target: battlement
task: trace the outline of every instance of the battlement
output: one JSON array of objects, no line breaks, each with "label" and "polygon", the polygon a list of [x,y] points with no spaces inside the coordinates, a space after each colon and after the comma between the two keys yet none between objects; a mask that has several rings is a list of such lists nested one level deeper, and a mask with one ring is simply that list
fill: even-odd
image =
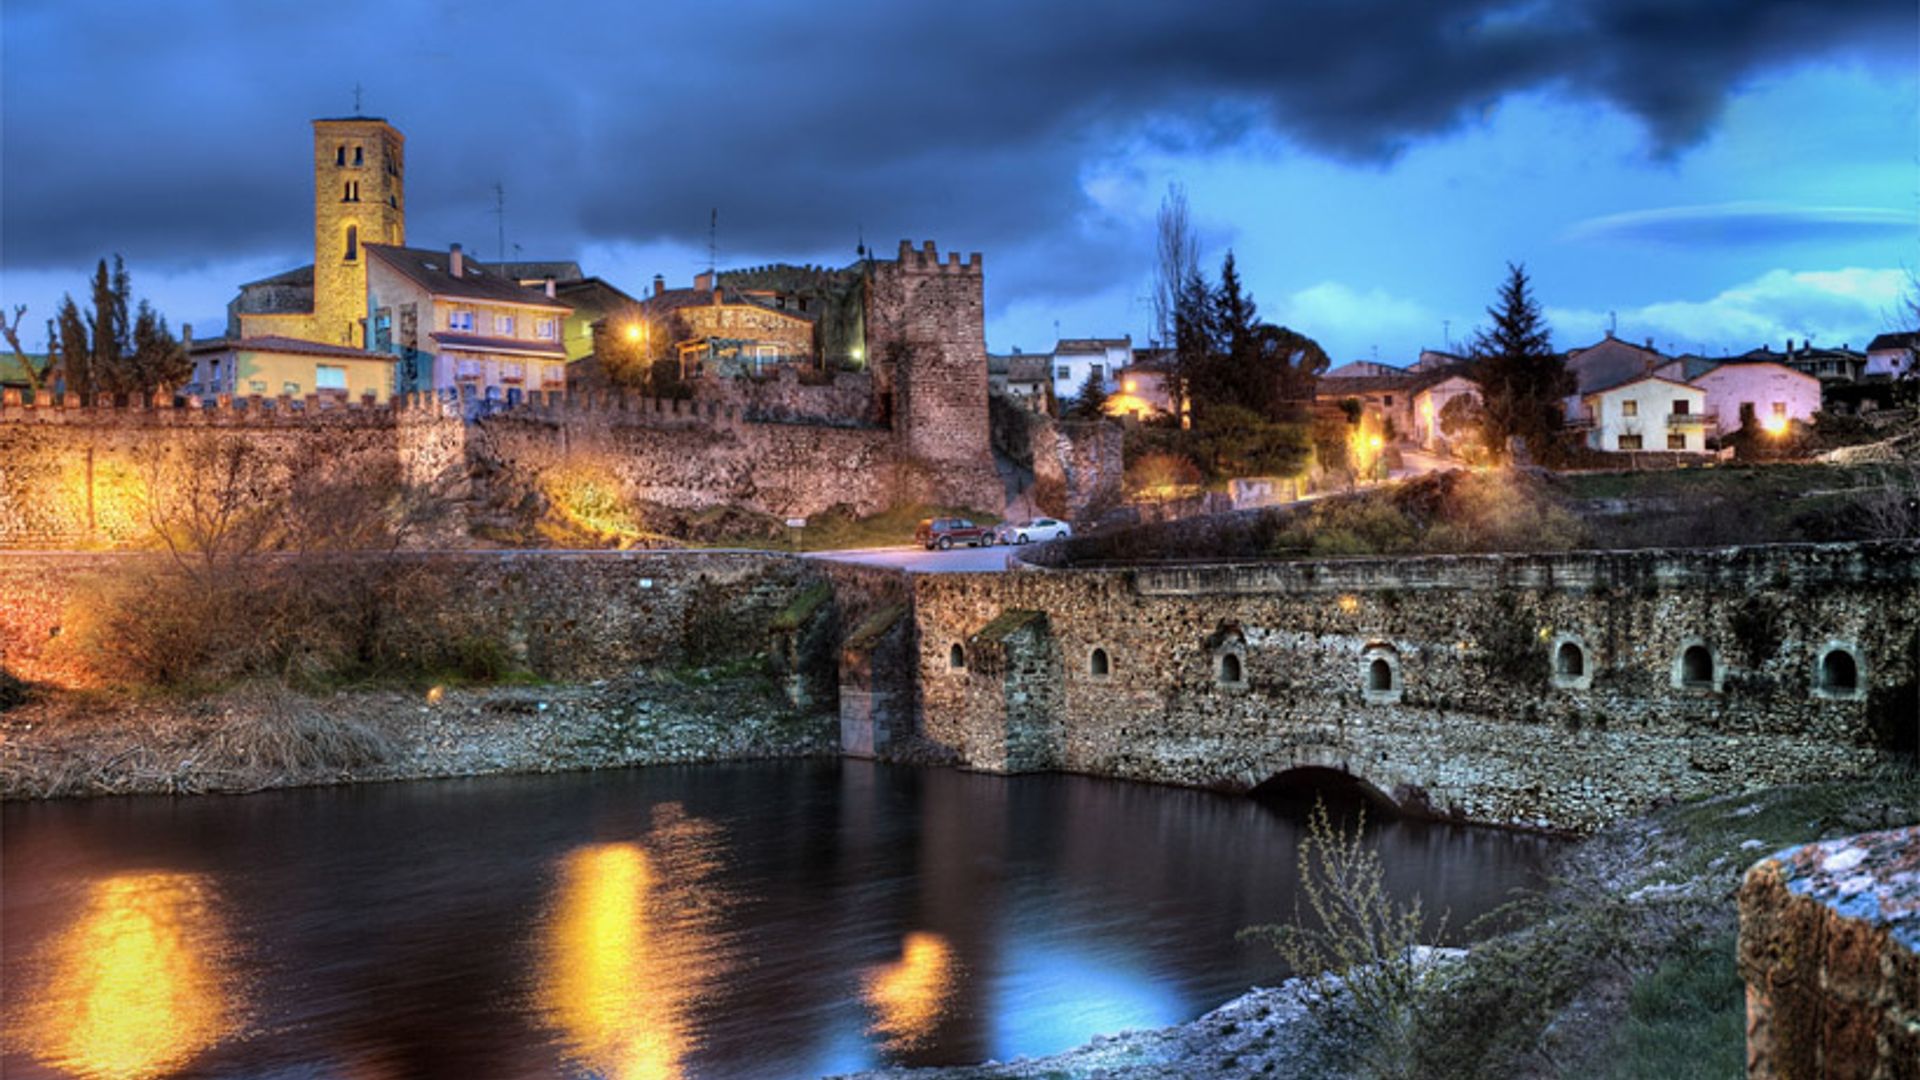
[{"label": "battlement", "polygon": [[949,252],[946,262],[941,261],[935,242],[928,239],[919,249],[915,248],[912,241],[903,239],[900,243],[898,265],[902,270],[929,273],[942,273],[978,277],[982,275],[982,255],[978,252],[971,253],[966,262],[962,263],[959,251]]}]

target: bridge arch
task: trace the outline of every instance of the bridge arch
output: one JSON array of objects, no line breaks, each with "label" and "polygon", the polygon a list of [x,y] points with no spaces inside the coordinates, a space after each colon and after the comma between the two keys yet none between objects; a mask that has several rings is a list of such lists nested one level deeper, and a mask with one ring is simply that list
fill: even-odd
[{"label": "bridge arch", "polygon": [[1289,805],[1309,804],[1322,798],[1332,807],[1364,805],[1368,810],[1398,815],[1406,809],[1389,794],[1367,778],[1333,765],[1303,764],[1280,769],[1249,789],[1247,794],[1256,801]]}]

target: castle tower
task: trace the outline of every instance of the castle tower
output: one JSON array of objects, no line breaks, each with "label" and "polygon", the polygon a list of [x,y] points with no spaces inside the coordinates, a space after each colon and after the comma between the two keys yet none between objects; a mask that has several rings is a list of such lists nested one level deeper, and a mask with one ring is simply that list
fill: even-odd
[{"label": "castle tower", "polygon": [[314,119],[315,243],[312,340],[360,347],[365,345],[367,289],[364,243],[404,244],[404,137],[382,118]]},{"label": "castle tower", "polygon": [[902,456],[921,470],[923,497],[946,505],[998,512],[1005,497],[992,460],[988,422],[988,387],[984,332],[983,270],[979,252],[963,263],[956,251],[943,262],[932,240],[917,251],[910,241],[902,241],[897,262],[874,261],[871,266],[866,309],[867,352],[874,369],[876,387],[892,399],[891,419]]}]

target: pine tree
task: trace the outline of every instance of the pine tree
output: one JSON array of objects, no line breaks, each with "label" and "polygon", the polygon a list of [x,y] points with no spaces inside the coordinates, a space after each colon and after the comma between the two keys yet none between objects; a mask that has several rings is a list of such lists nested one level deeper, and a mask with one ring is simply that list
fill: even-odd
[{"label": "pine tree", "polygon": [[1487,309],[1493,325],[1474,338],[1469,376],[1478,386],[1482,401],[1483,437],[1495,460],[1506,458],[1511,438],[1521,438],[1534,458],[1550,455],[1564,421],[1563,399],[1574,391],[1574,381],[1565,368],[1564,358],[1553,352],[1549,335],[1523,265],[1508,264],[1509,275],[1500,290],[1498,305]]},{"label": "pine tree", "polygon": [[1088,420],[1098,419],[1104,416],[1109,395],[1098,372],[1090,370],[1078,393],[1067,410],[1067,415],[1073,418]]},{"label": "pine tree", "polygon": [[89,396],[98,393],[144,393],[177,386],[189,376],[192,364],[162,316],[143,300],[135,310],[131,306],[130,277],[120,256],[114,256],[111,271],[105,259],[100,260],[90,283],[93,306],[84,310],[67,294],[49,325],[49,348],[62,390]]}]

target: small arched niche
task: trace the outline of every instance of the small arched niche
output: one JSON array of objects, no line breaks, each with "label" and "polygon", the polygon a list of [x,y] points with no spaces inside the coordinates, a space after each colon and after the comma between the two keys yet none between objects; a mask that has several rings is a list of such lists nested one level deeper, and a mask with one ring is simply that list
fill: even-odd
[{"label": "small arched niche", "polygon": [[1111,671],[1111,660],[1108,651],[1103,647],[1094,647],[1088,655],[1087,668],[1088,674],[1095,678],[1105,678],[1109,676]]},{"label": "small arched niche", "polygon": [[1865,694],[1864,667],[1857,646],[1850,642],[1830,641],[1819,651],[1815,665],[1813,686],[1817,697],[1838,700],[1850,700],[1862,698]]},{"label": "small arched niche", "polygon": [[1699,692],[1717,692],[1721,687],[1723,672],[1714,652],[1702,639],[1692,639],[1683,644],[1673,662],[1672,683],[1676,689]]},{"label": "small arched niche", "polygon": [[1224,685],[1236,686],[1244,684],[1244,668],[1243,659],[1237,651],[1228,651],[1220,653],[1216,667],[1216,680]]},{"label": "small arched niche", "polygon": [[1361,675],[1364,700],[1369,702],[1382,703],[1396,703],[1402,699],[1402,676],[1398,651],[1391,645],[1384,643],[1373,643],[1363,650],[1361,660]]},{"label": "small arched niche", "polygon": [[1578,635],[1562,634],[1554,637],[1550,652],[1551,680],[1555,687],[1565,689],[1586,689],[1590,687],[1592,678],[1592,657],[1586,644]]},{"label": "small arched niche", "polygon": [[948,670],[958,671],[965,670],[966,666],[965,650],[962,644],[955,642],[950,647],[948,654]]}]

